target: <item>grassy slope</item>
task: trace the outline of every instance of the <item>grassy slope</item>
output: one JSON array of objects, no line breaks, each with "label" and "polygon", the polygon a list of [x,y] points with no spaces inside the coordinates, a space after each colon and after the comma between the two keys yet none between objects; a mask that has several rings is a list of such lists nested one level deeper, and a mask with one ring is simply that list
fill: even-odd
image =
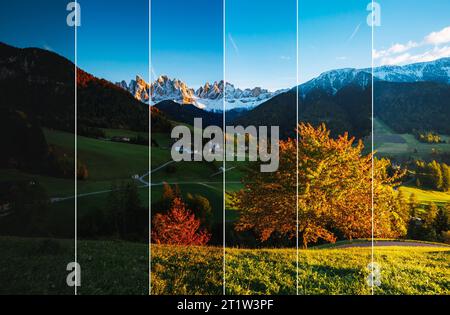
[{"label": "grassy slope", "polygon": [[[73,260],[73,241],[65,240],[54,241],[50,246],[39,240],[0,237],[0,250],[3,262],[0,266],[0,293],[57,293],[72,294],[73,290],[65,285],[66,274],[65,267],[68,262]],[[82,276],[82,285],[78,292],[82,294],[147,294],[148,286],[148,245],[109,241],[78,241],[78,258],[81,264]],[[381,267],[381,286],[375,290],[375,294],[450,294],[450,249],[446,247],[439,248],[415,247],[386,247],[375,249],[375,260]],[[152,272],[153,294],[181,294],[185,293],[208,294],[222,294],[222,248],[174,247],[152,245]],[[331,249],[299,250],[299,294],[371,294],[365,280],[368,274],[367,265],[371,260],[370,248],[350,248],[346,249]],[[254,250],[226,249],[226,276],[227,290],[229,294],[296,294],[296,249]]]},{"label": "grassy slope", "polygon": [[439,204],[441,204],[450,203],[450,193],[430,190],[426,190],[413,187],[406,186],[399,188],[404,192],[405,192],[406,197],[410,197],[409,196],[414,193],[416,196],[419,202],[426,204],[432,202]]},{"label": "grassy slope", "polygon": [[[416,159],[426,159],[430,157],[434,149],[441,152],[450,152],[450,143],[436,144],[429,144],[420,142],[411,134],[397,134],[383,122],[378,119],[374,119],[374,147],[380,156],[385,156],[401,158],[405,158],[412,157]],[[442,135],[443,140],[448,140],[449,136]],[[413,151],[417,149],[417,153]]]},{"label": "grassy slope", "polygon": [[[450,294],[449,248],[388,247],[390,248],[375,248],[375,260],[382,267],[382,285],[375,290],[375,294]],[[370,287],[365,283],[368,272],[367,266],[371,261],[371,248],[350,248],[342,249],[300,250],[299,255],[299,294],[371,294]],[[268,250],[249,250],[227,249],[226,258],[226,276],[227,290],[229,294],[296,294],[296,249]],[[220,293],[222,281],[222,249],[196,249],[153,247],[153,281],[155,294],[172,293],[189,293],[196,292],[205,294]]]},{"label": "grassy slope", "polygon": [[[447,142],[443,144],[429,144],[420,142],[411,134],[397,134],[382,121],[378,119],[374,119],[374,125],[375,141],[374,146],[378,156],[394,157],[402,159],[407,159],[410,157],[417,159],[429,159],[432,153],[433,149],[435,149],[441,152],[450,152],[449,136],[441,136]],[[407,197],[413,193],[416,194],[418,201],[424,204],[431,202],[442,204],[450,202],[450,193],[441,192],[416,188],[414,187],[405,186],[400,188],[400,189],[406,193]],[[417,153],[413,151],[417,149]]]}]

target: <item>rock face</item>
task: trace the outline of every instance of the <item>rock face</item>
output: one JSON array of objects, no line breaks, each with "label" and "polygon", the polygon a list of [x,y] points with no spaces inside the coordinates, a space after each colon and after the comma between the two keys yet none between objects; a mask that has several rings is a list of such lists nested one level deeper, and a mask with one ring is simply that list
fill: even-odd
[{"label": "rock face", "polygon": [[130,84],[128,85],[125,80],[115,84],[117,85],[124,89],[128,91],[138,100],[143,102],[148,103],[149,97],[149,93],[150,85],[146,82],[140,76],[136,76],[136,80],[131,80]]},{"label": "rock face", "polygon": [[227,82],[225,92],[226,103],[223,102],[224,92],[224,84],[223,80],[211,84],[208,82],[196,90],[187,86],[183,81],[176,79],[171,79],[167,76],[159,76],[151,85],[145,82],[141,77],[137,76],[136,80],[132,80],[128,85],[124,80],[115,84],[128,91],[137,99],[143,102],[149,103],[149,91],[152,90],[152,103],[155,104],[166,100],[170,100],[182,104],[191,104],[203,109],[211,111],[223,111],[224,105],[226,110],[237,109],[250,109],[256,106],[278,94],[286,90],[282,90],[273,92],[258,87],[251,89],[246,89],[242,90]]}]

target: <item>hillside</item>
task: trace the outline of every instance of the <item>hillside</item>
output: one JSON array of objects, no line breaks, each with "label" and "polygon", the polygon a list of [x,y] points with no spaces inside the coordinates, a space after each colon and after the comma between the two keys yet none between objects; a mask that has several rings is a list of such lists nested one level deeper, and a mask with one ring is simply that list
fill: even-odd
[{"label": "hillside", "polygon": [[194,118],[201,118],[204,126],[210,125],[223,126],[223,115],[219,113],[211,112],[201,109],[193,105],[189,104],[180,104],[171,100],[166,100],[158,103],[152,107],[157,109],[166,115],[169,119],[191,125],[194,125]]},{"label": "hillside", "polygon": [[[442,134],[450,134],[450,125],[447,119],[450,115],[450,85],[445,83],[423,82],[410,82],[404,83],[376,81],[374,87],[374,114],[394,130],[400,133],[412,133],[416,129],[432,130]],[[334,94],[319,88],[314,88],[303,98],[299,96],[299,121],[311,123],[315,125],[325,122],[334,134],[341,134],[346,131],[357,137],[363,137],[369,135],[371,127],[371,87],[363,88],[355,84],[351,84],[341,88]],[[285,137],[294,136],[295,122],[296,90],[291,90],[275,97],[255,108],[243,114],[235,120],[233,124],[254,125],[279,125],[281,134]]]},{"label": "hillside", "polygon": [[374,95],[374,111],[375,117],[378,117],[394,130],[400,133],[412,133],[414,129],[431,130],[443,134],[450,134],[450,125],[448,119],[450,116],[450,84],[426,82],[401,83],[377,82],[375,86]]},{"label": "hillside", "polygon": [[[55,53],[37,48],[18,49],[0,42],[0,93],[2,97],[1,108],[23,111],[29,115],[37,118],[43,126],[69,131],[74,131],[75,109],[75,67],[73,63],[65,58]],[[126,91],[108,81],[94,77],[78,68],[77,85],[78,98],[77,107],[77,116],[79,126],[126,129],[148,131],[148,106],[138,101]],[[170,123],[156,110],[152,110],[152,123],[155,131],[170,131]]]},{"label": "hillside", "polygon": [[[347,131],[352,135],[358,137],[362,137],[368,134],[370,130],[371,100],[371,95],[370,88],[365,89],[353,84],[340,89],[334,96],[321,89],[312,89],[304,99],[299,96],[299,121],[312,123],[313,125],[317,125],[321,123],[326,123],[334,135],[342,134]],[[241,124],[245,126],[250,125],[280,126],[280,133],[283,138],[291,137],[295,137],[296,119],[296,90],[290,90],[289,92],[283,93],[262,104],[254,109],[245,113],[234,121],[235,125]]]}]

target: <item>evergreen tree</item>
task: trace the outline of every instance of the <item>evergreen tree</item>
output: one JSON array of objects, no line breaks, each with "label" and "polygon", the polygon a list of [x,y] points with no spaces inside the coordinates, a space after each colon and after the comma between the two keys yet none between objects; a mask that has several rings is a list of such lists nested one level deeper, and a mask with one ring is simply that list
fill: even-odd
[{"label": "evergreen tree", "polygon": [[445,191],[445,192],[450,191],[450,166],[444,163],[442,163],[441,166],[442,171],[443,183],[442,190]]},{"label": "evergreen tree", "polygon": [[449,229],[449,210],[450,206],[448,205],[445,207],[439,207],[439,209],[433,223],[433,228],[435,229],[437,236],[441,235],[442,232],[450,230]]},{"label": "evergreen tree", "polygon": [[410,214],[411,217],[416,217],[417,215],[417,210],[419,206],[419,203],[416,194],[412,193],[409,198],[409,202]]}]

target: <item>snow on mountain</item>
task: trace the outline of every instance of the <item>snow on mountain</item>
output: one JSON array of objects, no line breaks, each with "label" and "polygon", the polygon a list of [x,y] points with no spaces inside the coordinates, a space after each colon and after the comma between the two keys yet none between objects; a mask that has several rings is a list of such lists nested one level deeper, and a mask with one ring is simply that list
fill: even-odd
[{"label": "snow on mountain", "polygon": [[[224,84],[223,80],[212,84],[206,83],[196,90],[190,88],[183,82],[177,79],[171,79],[166,76],[159,76],[151,85],[147,83],[137,75],[136,80],[132,80],[129,85],[124,81],[115,84],[129,92],[138,100],[148,103],[149,99],[148,91],[152,90],[152,103],[154,104],[164,100],[171,100],[183,104],[192,104],[202,109],[210,111],[223,111],[223,96]],[[239,108],[250,109],[273,97],[287,90],[281,90],[273,92],[258,87],[251,89],[246,89],[242,90],[227,82],[225,91],[226,101],[225,105],[227,110]]]},{"label": "snow on mountain", "polygon": [[435,82],[450,83],[450,58],[443,58],[434,61],[411,64],[403,66],[383,66],[374,68],[374,76],[382,80],[393,82],[411,82],[430,81]]},{"label": "snow on mountain", "polygon": [[[401,66],[381,66],[373,69],[374,79],[392,82],[415,82],[426,81],[448,83],[450,84],[450,58],[444,58],[433,61],[418,63]],[[334,70],[323,73],[317,77],[299,86],[300,93],[303,97],[313,89],[320,88],[333,95],[342,88],[350,84],[356,84],[362,87],[366,87],[370,84],[372,69],[370,68],[362,69],[346,68],[344,69]]]},{"label": "snow on mountain", "polygon": [[[224,81],[206,83],[196,90],[187,86],[184,82],[164,76],[160,76],[150,85],[138,76],[128,84],[124,81],[115,84],[129,91],[136,99],[148,103],[149,99],[148,91],[152,90],[152,104],[165,100],[171,100],[183,104],[192,104],[202,109],[210,111],[222,111],[224,107],[223,101]],[[450,58],[443,58],[434,61],[418,63],[401,66],[381,66],[373,69],[374,79],[392,82],[413,82],[426,81],[450,83]],[[327,71],[315,78],[299,86],[299,93],[303,97],[312,90],[318,88],[324,90],[333,95],[346,86],[354,83],[364,88],[371,84],[372,68],[361,69],[346,68],[344,69]],[[227,82],[226,87],[226,109],[251,109],[279,94],[289,89],[272,92],[258,87],[251,89],[240,89]]]},{"label": "snow on mountain", "polygon": [[346,86],[353,83],[360,85],[362,87],[368,86],[371,81],[371,74],[365,70],[361,70],[350,68],[345,68],[347,69],[334,70],[323,73],[319,76],[299,86],[299,91],[300,95],[304,96],[308,94],[311,90],[318,88],[324,90],[329,93],[334,95],[341,89]]}]

